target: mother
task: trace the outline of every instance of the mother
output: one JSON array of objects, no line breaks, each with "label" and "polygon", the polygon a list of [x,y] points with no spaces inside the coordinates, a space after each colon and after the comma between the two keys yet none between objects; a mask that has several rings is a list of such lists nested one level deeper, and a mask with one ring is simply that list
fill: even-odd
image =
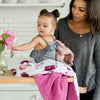
[{"label": "mother", "polygon": [[86,100],[84,99],[91,100],[100,100],[100,6],[100,0],[71,0],[70,7],[70,11],[68,15],[68,16],[65,17],[60,19],[58,22],[57,27],[55,31],[55,35],[57,39],[63,42],[68,47],[72,50],[75,56],[74,61],[74,69],[77,75],[79,85],[80,95],[80,100]]}]

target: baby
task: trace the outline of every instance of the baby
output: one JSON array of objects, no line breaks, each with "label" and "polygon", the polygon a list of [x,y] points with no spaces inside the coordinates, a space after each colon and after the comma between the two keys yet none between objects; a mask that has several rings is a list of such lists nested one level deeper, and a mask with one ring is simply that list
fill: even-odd
[{"label": "baby", "polygon": [[55,61],[55,51],[57,50],[55,50],[59,45],[59,43],[55,41],[55,38],[53,34],[52,36],[52,32],[55,30],[57,21],[57,17],[59,17],[59,12],[56,8],[54,11],[50,12],[49,13],[46,9],[42,9],[44,10],[41,10],[40,15],[38,17],[37,23],[37,27],[38,35],[31,40],[30,42],[23,44],[19,46],[13,46],[12,44],[11,50],[14,51],[24,51],[29,50],[34,48],[35,49],[31,52],[30,57],[33,57],[36,63],[40,62],[47,59],[54,59]]}]

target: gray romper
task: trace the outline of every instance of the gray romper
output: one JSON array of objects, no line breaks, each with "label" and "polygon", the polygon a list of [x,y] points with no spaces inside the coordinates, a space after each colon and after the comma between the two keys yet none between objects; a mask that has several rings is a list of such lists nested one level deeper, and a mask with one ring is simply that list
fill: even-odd
[{"label": "gray romper", "polygon": [[35,49],[31,51],[30,56],[32,58],[34,58],[35,62],[38,63],[44,60],[51,59],[55,60],[56,58],[55,57],[56,49],[60,44],[59,43],[55,41],[54,37],[51,35],[54,40],[53,42],[49,42],[45,40],[42,36],[38,35],[39,36],[47,43],[47,47],[43,49],[39,50],[35,50]]}]

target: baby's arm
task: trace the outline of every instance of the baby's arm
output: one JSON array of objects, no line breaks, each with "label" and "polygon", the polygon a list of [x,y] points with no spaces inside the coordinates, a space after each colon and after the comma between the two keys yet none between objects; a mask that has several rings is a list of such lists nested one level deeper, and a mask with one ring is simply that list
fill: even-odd
[{"label": "baby's arm", "polygon": [[33,40],[27,43],[24,43],[24,44],[17,46],[13,46],[12,44],[11,50],[14,51],[26,51],[32,49],[41,42],[38,40],[40,40],[39,37],[36,37],[32,39]]}]

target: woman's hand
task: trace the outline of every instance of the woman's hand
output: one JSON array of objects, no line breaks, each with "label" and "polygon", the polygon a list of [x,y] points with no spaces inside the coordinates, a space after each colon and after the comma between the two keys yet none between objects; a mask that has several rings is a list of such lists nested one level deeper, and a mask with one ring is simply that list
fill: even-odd
[{"label": "woman's hand", "polygon": [[87,87],[79,87],[79,93],[86,93],[87,91]]}]

